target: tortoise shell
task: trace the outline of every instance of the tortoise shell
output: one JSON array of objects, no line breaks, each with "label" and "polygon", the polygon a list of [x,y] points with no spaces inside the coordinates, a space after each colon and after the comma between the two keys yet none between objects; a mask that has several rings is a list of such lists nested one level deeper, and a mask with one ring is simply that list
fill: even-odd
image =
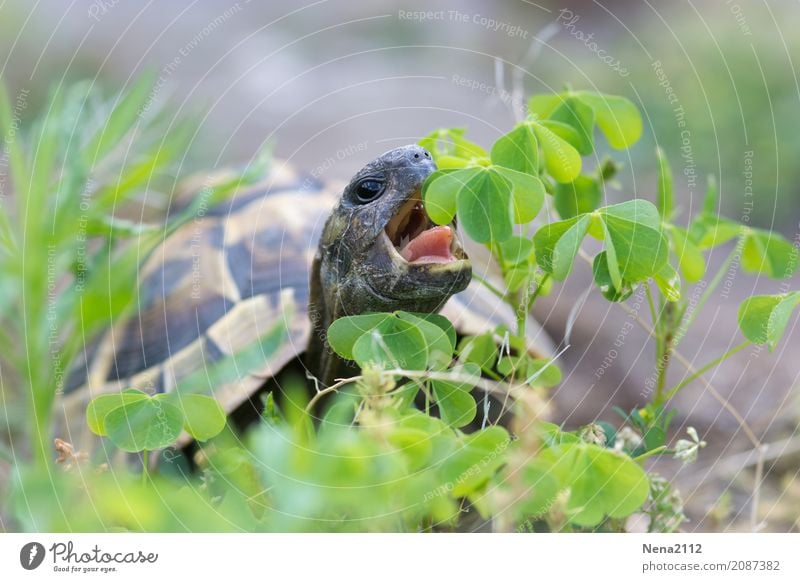
[{"label": "tortoise shell", "polygon": [[[261,368],[230,383],[214,387],[213,395],[229,414],[306,349],[312,330],[308,314],[310,270],[326,218],[342,192],[343,184],[325,184],[275,159],[267,176],[217,207],[207,209],[166,239],[147,259],[140,271],[138,302],[136,312],[108,329],[82,356],[60,399],[67,439],[81,446],[87,437],[85,410],[89,400],[101,394],[133,388],[151,393],[171,391],[183,379],[251,345],[283,319],[288,332],[276,350],[266,357]],[[441,312],[452,321],[459,334],[479,334],[503,323],[513,327],[517,322],[509,307],[475,281],[465,291],[450,298]],[[532,350],[542,356],[553,352],[547,336],[533,320],[527,327]],[[223,172],[212,179],[190,185],[188,191],[196,191],[226,177]]]}]

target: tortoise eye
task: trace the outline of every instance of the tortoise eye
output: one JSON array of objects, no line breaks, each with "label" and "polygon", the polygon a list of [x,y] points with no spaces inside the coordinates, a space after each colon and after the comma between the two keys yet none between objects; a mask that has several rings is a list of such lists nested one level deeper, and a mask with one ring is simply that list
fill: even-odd
[{"label": "tortoise eye", "polygon": [[371,202],[377,199],[383,193],[385,185],[383,181],[376,179],[366,179],[356,184],[355,193],[358,201],[363,204]]}]

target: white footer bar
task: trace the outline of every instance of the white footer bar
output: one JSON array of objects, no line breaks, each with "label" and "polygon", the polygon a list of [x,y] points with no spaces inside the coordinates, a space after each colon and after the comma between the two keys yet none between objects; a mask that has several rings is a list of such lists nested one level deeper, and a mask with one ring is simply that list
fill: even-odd
[{"label": "white footer bar", "polygon": [[1,534],[0,539],[0,580],[72,580],[85,579],[122,581],[165,580],[167,576],[200,575],[199,580],[245,581],[250,580],[307,580],[360,582],[447,580],[541,580],[550,575],[552,580],[748,580],[757,581],[800,580],[800,534],[683,534],[677,535],[611,534],[135,534]]}]

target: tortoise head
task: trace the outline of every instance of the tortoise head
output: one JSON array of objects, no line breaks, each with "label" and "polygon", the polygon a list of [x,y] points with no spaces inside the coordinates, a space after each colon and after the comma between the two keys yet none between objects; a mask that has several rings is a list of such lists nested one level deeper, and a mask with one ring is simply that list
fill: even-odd
[{"label": "tortoise head", "polygon": [[345,188],[323,231],[312,275],[310,313],[320,336],[335,318],[377,311],[404,310],[418,312],[434,312],[441,308],[449,297],[465,289],[471,280],[471,264],[457,238],[455,226],[435,226],[426,214],[422,201],[421,188],[425,180],[437,168],[430,155],[422,146],[410,145],[388,151],[359,170]]}]

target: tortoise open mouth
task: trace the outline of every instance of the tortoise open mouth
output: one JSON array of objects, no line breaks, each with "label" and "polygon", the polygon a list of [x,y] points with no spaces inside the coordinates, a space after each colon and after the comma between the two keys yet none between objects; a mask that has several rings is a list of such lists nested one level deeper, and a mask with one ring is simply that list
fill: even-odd
[{"label": "tortoise open mouth", "polygon": [[457,239],[455,228],[455,222],[448,226],[435,225],[430,219],[425,211],[423,201],[416,195],[404,203],[387,225],[384,231],[385,236],[397,255],[405,262],[413,265],[430,264],[448,264],[467,259]]}]

